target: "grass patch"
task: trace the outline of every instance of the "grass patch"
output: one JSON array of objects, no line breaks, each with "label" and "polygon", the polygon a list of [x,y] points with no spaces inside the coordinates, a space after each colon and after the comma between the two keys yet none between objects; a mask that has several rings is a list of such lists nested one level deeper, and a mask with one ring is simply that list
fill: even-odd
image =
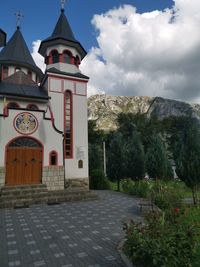
[{"label": "grass patch", "polygon": [[195,257],[194,261],[192,265],[192,267],[199,267],[200,265],[200,206],[194,207],[196,206],[185,207],[185,215],[183,221],[186,225],[193,225],[193,226],[195,229],[195,236],[196,242],[195,253]]}]

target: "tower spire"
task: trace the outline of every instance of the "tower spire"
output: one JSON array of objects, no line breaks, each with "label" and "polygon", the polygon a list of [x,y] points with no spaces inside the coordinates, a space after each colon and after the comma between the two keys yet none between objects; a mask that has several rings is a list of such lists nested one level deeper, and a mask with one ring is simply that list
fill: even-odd
[{"label": "tower spire", "polygon": [[19,29],[21,25],[21,21],[24,16],[19,10],[18,13],[17,11],[14,15],[16,16],[16,25],[17,29]]},{"label": "tower spire", "polygon": [[66,0],[61,0],[61,11],[64,11],[64,7],[65,7]]}]

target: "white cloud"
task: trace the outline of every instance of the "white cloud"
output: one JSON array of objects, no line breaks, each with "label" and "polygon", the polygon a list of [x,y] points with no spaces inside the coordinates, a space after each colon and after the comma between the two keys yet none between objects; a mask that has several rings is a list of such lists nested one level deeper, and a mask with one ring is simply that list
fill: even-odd
[{"label": "white cloud", "polygon": [[104,92],[108,94],[119,95],[137,95],[160,96],[191,101],[197,101],[200,97],[200,30],[200,0],[174,0],[174,7],[170,9],[139,14],[134,6],[126,5],[108,11],[107,13],[99,15],[94,15],[92,22],[97,32],[98,47],[92,47],[87,56],[83,61],[81,65],[82,72],[90,77],[90,81],[88,85],[89,95],[95,93]]},{"label": "white cloud", "polygon": [[37,66],[44,72],[46,67],[45,63],[44,62],[44,57],[41,56],[38,52],[39,47],[41,42],[41,40],[35,40],[37,41],[33,41],[32,46],[32,52],[31,54]]}]

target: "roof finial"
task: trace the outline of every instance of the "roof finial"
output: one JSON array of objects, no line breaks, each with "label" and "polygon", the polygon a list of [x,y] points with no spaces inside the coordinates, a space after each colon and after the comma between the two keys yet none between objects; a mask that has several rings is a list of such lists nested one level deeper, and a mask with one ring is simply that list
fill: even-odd
[{"label": "roof finial", "polygon": [[64,11],[65,4],[66,0],[61,0],[61,11]]},{"label": "roof finial", "polygon": [[19,11],[14,14],[16,17],[16,25],[17,29],[19,29],[21,24],[21,19],[25,16]]}]

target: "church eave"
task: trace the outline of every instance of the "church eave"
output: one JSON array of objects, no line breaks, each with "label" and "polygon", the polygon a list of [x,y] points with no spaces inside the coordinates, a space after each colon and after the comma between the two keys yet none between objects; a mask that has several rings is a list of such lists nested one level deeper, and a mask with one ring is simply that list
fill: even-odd
[{"label": "church eave", "polygon": [[31,96],[23,95],[19,94],[5,93],[0,93],[0,97],[3,98],[5,97],[14,99],[18,99],[23,100],[21,99],[28,100],[32,100],[32,99],[44,102],[48,102],[50,98],[51,97],[47,97]]},{"label": "church eave", "polygon": [[43,76],[44,75],[40,68],[36,66],[31,65],[25,62],[21,62],[17,60],[9,59],[8,60],[0,59],[0,65],[8,66],[23,67],[24,67],[30,70],[35,72],[40,78],[41,80]]},{"label": "church eave", "polygon": [[79,72],[75,73],[72,73],[60,71],[55,68],[51,68],[47,70],[46,73],[49,74],[55,74],[60,75],[65,77],[69,76],[67,77],[78,79],[83,79],[87,81],[89,80],[89,77]]},{"label": "church eave", "polygon": [[15,96],[23,98],[38,99],[48,100],[49,98],[49,97],[46,91],[42,88],[36,85],[35,86],[16,84],[7,83],[3,81],[0,84],[0,95],[6,96],[10,96],[15,97]]},{"label": "church eave", "polygon": [[81,57],[82,60],[87,54],[86,50],[83,47],[78,41],[73,41],[65,39],[59,37],[55,37],[53,38],[49,38],[41,42],[38,52],[44,57],[46,56],[46,50],[47,48],[58,44],[62,44],[76,49],[79,53]]}]

